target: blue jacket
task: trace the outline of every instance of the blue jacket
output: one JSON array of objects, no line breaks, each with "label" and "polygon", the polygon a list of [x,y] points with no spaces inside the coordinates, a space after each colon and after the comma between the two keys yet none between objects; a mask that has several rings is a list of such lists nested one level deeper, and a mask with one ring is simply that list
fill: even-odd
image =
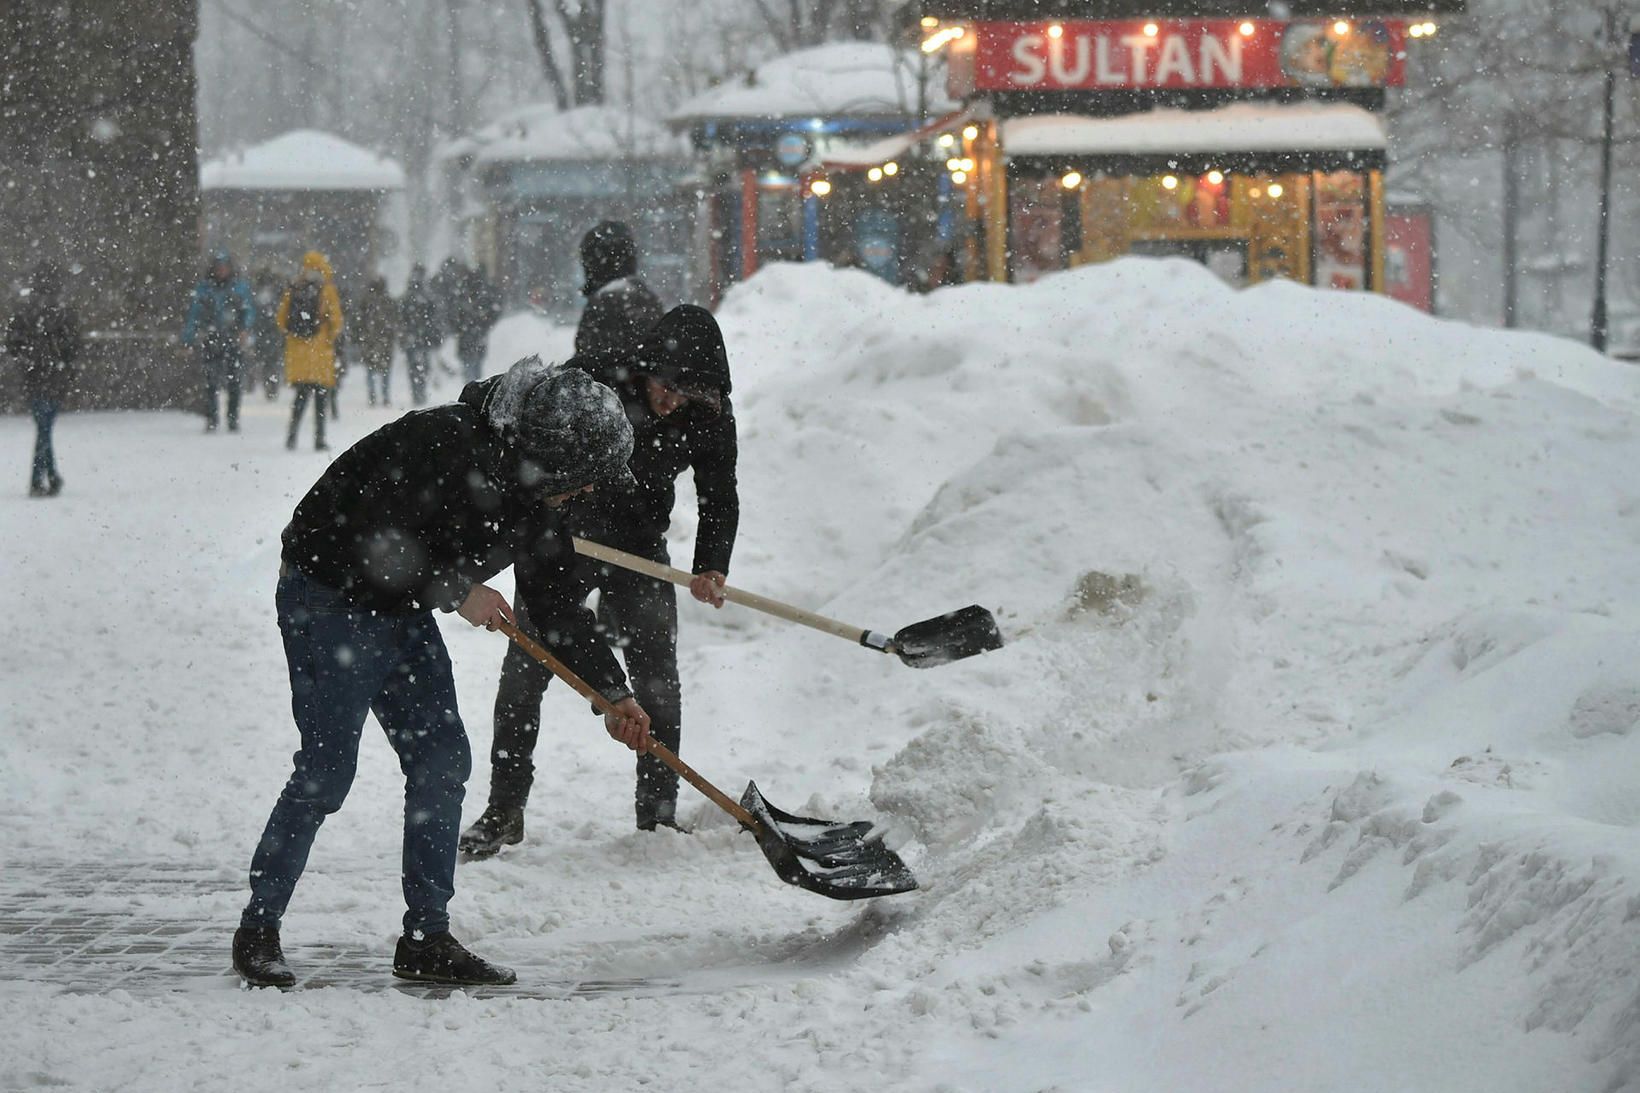
[{"label": "blue jacket", "polygon": [[223,284],[207,276],[195,286],[185,320],[181,339],[184,345],[194,345],[199,338],[207,348],[237,349],[239,333],[253,329],[256,316],[254,296],[247,282],[237,277]]}]

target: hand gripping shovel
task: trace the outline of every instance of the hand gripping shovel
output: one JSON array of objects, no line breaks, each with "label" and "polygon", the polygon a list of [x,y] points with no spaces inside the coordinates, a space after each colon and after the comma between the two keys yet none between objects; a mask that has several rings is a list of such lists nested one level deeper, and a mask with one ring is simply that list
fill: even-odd
[{"label": "hand gripping shovel", "polygon": [[[903,663],[914,668],[931,668],[1000,648],[1004,643],[992,613],[977,604],[905,627],[891,637],[856,627],[757,594],[726,586],[722,591],[727,600],[858,643],[866,648],[898,656]],[[578,554],[687,588],[693,577],[681,570],[578,537],[573,543]]]},{"label": "hand gripping shovel", "polygon": [[[648,750],[753,833],[765,856],[783,881],[843,901],[896,894],[916,889],[918,883],[904,862],[872,834],[873,825],[868,821],[840,822],[795,816],[770,805],[751,781],[738,805],[662,744],[651,740]],[[610,702],[514,625],[499,621],[496,627],[606,715],[613,709]]]}]

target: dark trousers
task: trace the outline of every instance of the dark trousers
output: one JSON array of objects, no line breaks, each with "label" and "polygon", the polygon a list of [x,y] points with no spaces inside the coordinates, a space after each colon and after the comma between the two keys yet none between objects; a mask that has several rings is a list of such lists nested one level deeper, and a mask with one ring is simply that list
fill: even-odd
[{"label": "dark trousers", "polygon": [[227,426],[231,430],[238,429],[242,381],[242,359],[237,349],[219,349],[205,348],[200,351],[206,403],[205,414],[207,429],[214,430],[218,427],[218,391],[225,393]]},{"label": "dark trousers", "polygon": [[[653,738],[677,753],[681,737],[681,696],[676,653],[677,613],[674,586],[613,567],[584,563],[582,573],[589,584],[602,590],[598,612],[600,628],[620,648],[634,696],[650,717]],[[495,705],[490,802],[498,805],[522,807],[526,803],[534,775],[533,753],[539,734],[542,699],[552,675],[513,642],[505,656]],[[677,774],[647,753],[638,757],[635,799],[638,819],[654,819],[658,810],[669,817],[677,795]],[[665,550],[653,552],[654,560],[666,562]]]},{"label": "dark trousers", "polygon": [[242,916],[242,925],[278,927],[323,819],[339,809],[353,781],[366,713],[375,713],[398,757],[405,779],[404,835],[401,872],[405,931],[439,932],[448,928],[447,902],[452,898],[464,785],[470,772],[471,754],[457,706],[450,660],[432,612],[381,614],[355,609],[336,591],[292,569],[280,577],[275,600],[292,686],[292,708],[301,741],[292,772],[273,809],[251,862],[251,898]]},{"label": "dark trousers", "polygon": [[380,389],[380,400],[383,405],[391,405],[389,393],[389,382],[391,358],[374,354],[366,356],[366,372],[367,392],[369,404],[373,406],[377,404],[377,390],[378,384]]},{"label": "dark trousers", "polygon": [[430,363],[430,348],[415,346],[406,346],[405,351],[407,371],[410,385],[413,404],[418,406],[426,404],[427,399],[426,389]]},{"label": "dark trousers", "polygon": [[293,385],[295,389],[292,412],[287,438],[287,446],[294,447],[297,437],[299,424],[310,395],[314,401],[315,442],[316,446],[324,445],[325,414],[330,391],[322,385],[307,383],[298,383]]},{"label": "dark trousers", "polygon": [[58,404],[54,399],[34,398],[30,400],[31,412],[36,425],[36,435],[31,472],[31,487],[44,490],[49,488],[52,481],[58,477],[53,444],[53,429],[58,410]]}]

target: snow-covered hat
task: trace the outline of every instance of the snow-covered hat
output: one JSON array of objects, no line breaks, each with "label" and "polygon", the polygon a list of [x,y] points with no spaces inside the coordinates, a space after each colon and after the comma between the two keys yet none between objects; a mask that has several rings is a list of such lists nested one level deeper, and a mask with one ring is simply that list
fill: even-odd
[{"label": "snow-covered hat", "polygon": [[518,360],[496,383],[482,407],[489,423],[526,456],[529,465],[527,486],[552,494],[568,493],[593,483],[623,488],[637,486],[628,466],[634,447],[633,432],[617,394],[577,368],[544,364],[537,355]]}]

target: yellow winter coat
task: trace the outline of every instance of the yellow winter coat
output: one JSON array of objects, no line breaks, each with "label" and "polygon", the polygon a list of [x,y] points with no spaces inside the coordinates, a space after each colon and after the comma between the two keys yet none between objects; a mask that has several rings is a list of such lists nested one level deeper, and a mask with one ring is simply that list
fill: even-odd
[{"label": "yellow winter coat", "polygon": [[308,251],[302,260],[302,277],[314,271],[322,276],[320,328],[311,338],[290,335],[287,322],[291,300],[291,291],[288,287],[281,300],[276,317],[279,328],[285,332],[285,379],[290,384],[305,383],[334,388],[336,381],[336,356],[335,343],[343,328],[343,315],[331,268],[325,257],[317,251]]}]

